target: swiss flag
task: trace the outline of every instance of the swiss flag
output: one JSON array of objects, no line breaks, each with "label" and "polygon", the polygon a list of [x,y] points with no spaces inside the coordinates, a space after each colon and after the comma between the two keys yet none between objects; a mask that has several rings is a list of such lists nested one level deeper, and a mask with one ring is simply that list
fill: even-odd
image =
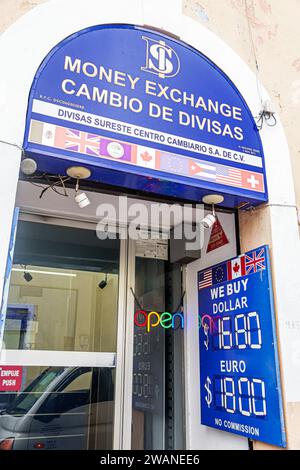
[{"label": "swiss flag", "polygon": [[242,188],[258,192],[264,192],[264,181],[263,174],[244,170],[242,172]]},{"label": "swiss flag", "polygon": [[227,262],[227,268],[228,280],[233,280],[240,277],[244,276],[246,274],[245,263],[245,256],[242,256]]}]

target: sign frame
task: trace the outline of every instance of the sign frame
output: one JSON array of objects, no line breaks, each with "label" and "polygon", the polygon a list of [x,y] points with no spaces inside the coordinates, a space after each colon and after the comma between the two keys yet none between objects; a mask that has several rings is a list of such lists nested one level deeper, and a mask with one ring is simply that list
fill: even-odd
[{"label": "sign frame", "polygon": [[239,256],[217,264],[198,272],[199,342],[200,364],[200,384],[201,424],[281,447],[286,447],[286,442],[278,349],[269,247],[264,245]]}]

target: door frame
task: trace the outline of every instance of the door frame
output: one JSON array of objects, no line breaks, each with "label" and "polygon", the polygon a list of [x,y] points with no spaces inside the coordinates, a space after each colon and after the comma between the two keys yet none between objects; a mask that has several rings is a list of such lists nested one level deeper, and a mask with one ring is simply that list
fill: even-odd
[{"label": "door frame", "polygon": [[135,285],[135,262],[136,242],[128,237],[127,240],[127,282],[126,289],[127,299],[125,313],[125,329],[124,360],[123,369],[124,373],[123,392],[123,419],[122,440],[120,446],[121,450],[131,450],[132,430],[132,388],[133,366],[134,340],[134,325],[133,316],[135,301],[131,290]]}]

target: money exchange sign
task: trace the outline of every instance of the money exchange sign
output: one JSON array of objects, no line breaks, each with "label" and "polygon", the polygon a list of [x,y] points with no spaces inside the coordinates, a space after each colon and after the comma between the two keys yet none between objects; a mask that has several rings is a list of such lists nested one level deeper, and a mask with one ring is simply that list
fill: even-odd
[{"label": "money exchange sign", "polygon": [[283,447],[286,445],[283,416],[278,355],[277,347],[272,288],[268,247],[264,246],[236,258],[209,268],[198,273],[199,313],[201,415],[201,423],[208,426]]},{"label": "money exchange sign", "polygon": [[253,115],[242,96],[227,76],[204,55],[182,42],[163,34],[132,25],[97,25],[75,33],[65,39],[50,52],[38,69],[30,92],[24,143],[25,154],[34,156],[40,170],[56,174],[65,174],[67,167],[83,162],[91,168],[94,181],[198,201],[208,192],[215,191],[224,195],[224,206],[233,207],[243,204],[257,205],[268,199],[262,143]]}]

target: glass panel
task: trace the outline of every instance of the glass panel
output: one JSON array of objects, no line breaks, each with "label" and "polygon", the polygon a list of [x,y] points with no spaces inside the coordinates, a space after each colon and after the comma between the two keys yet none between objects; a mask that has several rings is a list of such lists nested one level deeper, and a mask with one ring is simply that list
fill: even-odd
[{"label": "glass panel", "polygon": [[4,349],[25,349],[67,351],[116,352],[119,255],[119,240],[98,240],[95,231],[36,223],[20,222],[18,227],[13,267],[10,285],[7,313],[4,334]]},{"label": "glass panel", "polygon": [[[165,338],[164,329],[159,326],[153,328],[148,332],[146,326],[140,327],[135,324],[134,329],[133,383],[132,414],[132,449],[153,450],[164,449],[165,445]],[[165,262],[161,260],[155,260],[143,258],[136,258],[136,284],[135,293],[140,305],[135,303],[135,311],[140,309],[140,306],[148,313],[154,311],[161,313],[165,311]],[[143,323],[143,318],[137,323]]]},{"label": "glass panel", "polygon": [[[93,352],[116,352],[120,240],[98,240],[96,231],[46,224],[40,224],[20,221],[18,226],[6,317],[4,328],[3,349],[58,351],[75,351],[90,352],[86,359],[94,357]],[[46,367],[0,366],[0,449],[113,449],[113,430],[115,370],[107,367],[52,367]]]},{"label": "glass panel", "polygon": [[17,394],[13,392],[0,394],[0,444],[9,440],[13,450],[62,449],[68,450],[101,449],[112,450],[113,442],[113,423],[115,374],[114,369],[106,368],[75,368],[51,367],[47,368],[31,367],[24,367],[22,371],[22,390]]}]

